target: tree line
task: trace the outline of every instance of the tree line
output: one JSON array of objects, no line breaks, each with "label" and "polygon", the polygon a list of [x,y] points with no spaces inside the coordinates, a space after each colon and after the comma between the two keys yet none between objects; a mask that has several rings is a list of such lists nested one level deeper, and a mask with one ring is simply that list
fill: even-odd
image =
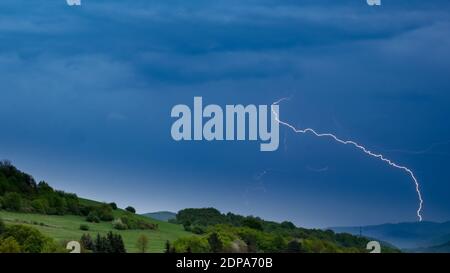
[{"label": "tree line", "polygon": [[[273,253],[287,252],[302,253],[316,253],[325,252],[329,253],[342,252],[366,252],[365,248],[369,239],[348,234],[337,234],[331,230],[309,229],[298,227],[291,222],[285,221],[280,223],[264,220],[258,217],[248,216],[243,216],[231,213],[224,214],[214,208],[204,208],[200,209],[186,209],[179,211],[173,222],[184,225],[185,230],[201,235],[178,239],[166,248],[166,252],[245,252],[254,253],[258,252]],[[383,245],[383,252],[398,252],[398,249]]]}]

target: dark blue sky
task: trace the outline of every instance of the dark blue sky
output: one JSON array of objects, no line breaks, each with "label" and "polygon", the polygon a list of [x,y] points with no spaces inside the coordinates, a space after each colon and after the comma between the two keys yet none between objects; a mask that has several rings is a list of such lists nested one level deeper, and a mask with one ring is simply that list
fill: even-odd
[{"label": "dark blue sky", "polygon": [[300,127],[312,127],[322,132],[332,132],[346,139],[353,139],[413,170],[420,181],[425,202],[423,214],[426,220],[450,220],[450,176],[447,172],[450,161],[450,76],[450,2],[446,0],[384,0],[381,8],[369,7],[364,0],[316,0],[312,1],[276,0],[154,0],[83,0],[83,7],[68,7],[63,0],[1,0],[0,5],[0,158],[8,158],[21,169],[61,189],[101,201],[116,201],[120,206],[133,205],[141,212],[212,206],[224,211],[255,215],[274,220],[290,220],[299,225],[310,227],[370,224],[416,220],[417,197],[412,182],[406,174],[351,148],[308,135],[296,135],[285,128],[281,129],[281,147],[276,153],[260,153],[258,143],[174,142],[170,135],[170,110],[175,103],[192,104],[193,96],[202,96],[206,104],[269,104],[281,97],[292,96],[292,100],[281,105],[281,118]]}]

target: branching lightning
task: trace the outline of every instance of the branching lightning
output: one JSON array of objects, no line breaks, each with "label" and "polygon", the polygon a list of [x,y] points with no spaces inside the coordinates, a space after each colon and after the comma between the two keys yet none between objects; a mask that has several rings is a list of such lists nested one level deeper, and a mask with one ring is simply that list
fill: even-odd
[{"label": "branching lightning", "polygon": [[[354,141],[350,140],[343,140],[331,133],[319,133],[315,130],[311,128],[299,129],[288,123],[280,120],[279,115],[276,111],[272,109],[276,121],[280,124],[285,126],[289,128],[293,131],[298,134],[303,134],[310,133],[318,137],[323,137],[330,138],[337,142],[341,144],[353,146],[366,154],[370,156],[378,159],[386,163],[390,166],[401,170],[408,174],[413,181],[414,182],[419,202],[418,208],[416,213],[420,222],[423,218],[422,215],[423,201],[418,180],[412,170],[404,166],[398,164],[387,158],[381,154],[375,153],[371,151],[362,145]],[[278,105],[282,102],[290,98],[282,98],[271,105]]]}]

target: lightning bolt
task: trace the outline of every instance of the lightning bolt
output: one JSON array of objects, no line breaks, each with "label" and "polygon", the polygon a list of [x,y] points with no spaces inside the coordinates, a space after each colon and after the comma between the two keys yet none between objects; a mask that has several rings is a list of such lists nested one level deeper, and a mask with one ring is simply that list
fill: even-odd
[{"label": "lightning bolt", "polygon": [[[341,144],[350,145],[356,148],[365,153],[365,154],[378,159],[386,163],[390,166],[403,171],[411,178],[414,183],[418,198],[419,202],[418,208],[416,212],[419,221],[422,221],[423,218],[421,213],[423,206],[423,201],[418,180],[412,170],[404,166],[400,165],[385,157],[384,155],[377,153],[371,151],[362,145],[354,141],[350,140],[344,140],[339,138],[331,133],[319,133],[315,130],[311,128],[299,129],[288,123],[280,120],[279,115],[272,107],[272,112],[275,116],[275,120],[280,124],[285,126],[289,128],[293,131],[298,134],[304,134],[311,133],[317,137],[321,137],[330,138],[337,142]],[[289,98],[282,98],[271,105],[278,105],[282,102],[291,99]]]}]

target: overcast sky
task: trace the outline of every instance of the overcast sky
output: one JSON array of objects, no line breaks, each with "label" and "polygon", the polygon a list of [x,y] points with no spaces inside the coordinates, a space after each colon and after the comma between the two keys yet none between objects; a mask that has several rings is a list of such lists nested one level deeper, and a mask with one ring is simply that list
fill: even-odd
[{"label": "overcast sky", "polygon": [[142,213],[161,210],[175,211],[188,207],[215,207],[222,210],[274,220],[289,220],[301,226],[314,227],[373,224],[389,222],[416,221],[417,197],[413,182],[408,175],[350,147],[309,135],[297,135],[282,126],[280,147],[277,152],[261,153],[256,142],[174,142],[171,137],[171,108],[179,103],[192,105],[194,96],[202,96],[205,104],[269,104],[282,97],[293,97],[280,106],[281,118],[299,127],[312,127],[321,132],[332,132],[344,139],[352,139],[414,171],[420,183],[425,203],[423,213],[425,220],[439,221],[450,220],[450,176],[447,172],[450,161],[450,53],[450,1],[384,0],[380,8],[369,7],[364,0],[316,0],[312,1],[276,0],[132,0],[82,0],[82,7],[68,7],[64,0],[1,0],[0,5],[0,158],[9,159],[19,168],[57,188],[100,201],[116,201],[120,206],[133,205]]}]

